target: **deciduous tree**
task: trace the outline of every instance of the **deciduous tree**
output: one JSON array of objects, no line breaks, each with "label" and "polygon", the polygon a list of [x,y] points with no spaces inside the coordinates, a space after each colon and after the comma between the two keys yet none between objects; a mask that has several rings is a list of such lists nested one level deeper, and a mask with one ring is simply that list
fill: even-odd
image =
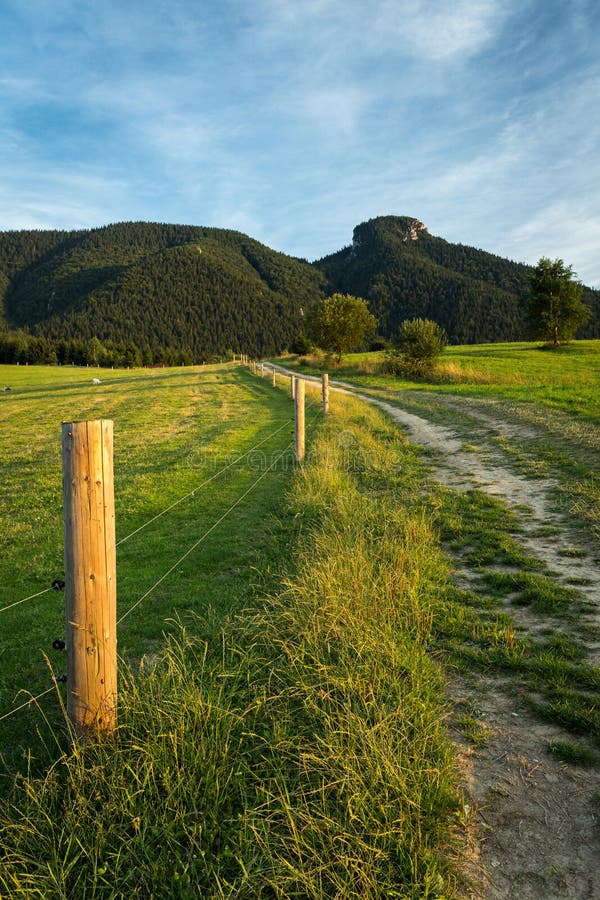
[{"label": "deciduous tree", "polygon": [[367,303],[364,299],[348,294],[335,293],[320,302],[310,315],[310,328],[316,343],[322,348],[336,353],[338,363],[341,359],[342,353],[356,348],[362,343],[366,335],[377,328],[377,319],[369,311]]},{"label": "deciduous tree", "polygon": [[528,299],[527,317],[530,333],[532,337],[549,341],[555,346],[572,339],[580,326],[586,322],[590,315],[591,309],[581,300],[582,284],[575,280],[572,266],[567,266],[560,258],[553,261],[542,256],[530,279],[530,293]]},{"label": "deciduous tree", "polygon": [[438,357],[447,345],[448,339],[445,330],[437,323],[429,319],[415,318],[402,322],[395,348],[387,354],[387,369],[393,374],[425,375],[432,371]]}]

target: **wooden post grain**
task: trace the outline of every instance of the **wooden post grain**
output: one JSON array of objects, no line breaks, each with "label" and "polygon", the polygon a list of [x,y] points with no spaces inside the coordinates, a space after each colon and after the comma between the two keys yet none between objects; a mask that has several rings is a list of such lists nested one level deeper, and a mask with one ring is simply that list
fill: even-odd
[{"label": "wooden post grain", "polygon": [[322,405],[323,415],[326,416],[329,411],[329,379],[328,374],[322,374]]},{"label": "wooden post grain", "polygon": [[305,455],[305,383],[303,379],[296,379],[295,398],[295,457],[297,462],[302,462]]},{"label": "wooden post grain", "polygon": [[67,615],[67,713],[77,736],[84,739],[111,731],[116,723],[117,683],[116,588],[116,557],[113,464],[113,423],[109,420],[86,421],[62,425],[65,583]]}]

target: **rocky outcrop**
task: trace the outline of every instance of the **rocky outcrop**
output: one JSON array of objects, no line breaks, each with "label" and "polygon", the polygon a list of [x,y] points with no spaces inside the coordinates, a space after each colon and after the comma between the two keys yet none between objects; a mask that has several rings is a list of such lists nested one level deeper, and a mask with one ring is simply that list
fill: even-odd
[{"label": "rocky outcrop", "polygon": [[415,241],[418,239],[418,235],[420,231],[427,231],[426,225],[420,221],[415,219],[407,225],[402,240],[405,242],[409,240]]}]

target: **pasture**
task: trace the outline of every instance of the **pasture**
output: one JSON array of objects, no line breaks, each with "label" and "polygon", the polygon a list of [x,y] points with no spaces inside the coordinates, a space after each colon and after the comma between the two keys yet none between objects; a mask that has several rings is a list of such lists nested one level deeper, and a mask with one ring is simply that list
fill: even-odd
[{"label": "pasture", "polygon": [[[256,564],[262,547],[268,543],[271,511],[279,507],[291,472],[291,454],[287,454],[189,559],[185,560],[128,616],[131,607],[265,470],[275,456],[289,449],[293,427],[291,402],[285,394],[224,367],[120,371],[57,367],[0,367],[0,379],[13,389],[0,395],[3,480],[0,513],[0,551],[2,562],[0,609],[47,588],[64,574],[60,422],[111,417],[115,428],[115,493],[118,552],[118,616],[127,615],[119,634],[119,653],[125,660],[136,660],[164,644],[163,633],[173,627],[172,620],[211,607],[223,615],[230,605],[243,604],[264,569]],[[65,637],[64,592],[52,590],[2,612],[3,645],[0,660],[0,716],[53,684],[44,658],[45,654],[57,675],[64,673],[64,657],[52,650],[52,640]],[[8,770],[27,763],[32,734],[41,722],[36,710],[26,710],[1,722],[3,755]],[[44,698],[42,711],[52,724],[62,715],[56,695]],[[139,532],[128,536],[184,496],[185,500]],[[97,374],[102,384],[91,385]]]},{"label": "pasture", "polygon": [[575,341],[557,350],[547,350],[534,343],[486,344],[447,347],[440,357],[438,369],[433,379],[416,382],[384,375],[382,371],[386,356],[381,352],[346,354],[338,366],[333,359],[316,356],[283,358],[279,361],[293,368],[299,365],[303,371],[316,374],[326,368],[333,377],[348,380],[375,390],[412,390],[534,404],[600,423],[600,341]]},{"label": "pasture", "polygon": [[[459,348],[436,384],[399,383],[377,373],[373,357],[344,360],[337,375],[386,404],[386,414],[356,398],[331,394],[331,415],[322,420],[315,387],[308,391],[308,456],[301,469],[287,455],[293,435],[288,381],[277,390],[240,367],[100,373],[102,385],[91,386],[92,370],[7,370],[14,390],[0,399],[11,467],[5,521],[16,525],[7,553],[6,603],[33,592],[61,563],[59,424],[62,418],[114,418],[120,631],[119,646],[123,661],[119,727],[113,739],[69,753],[57,694],[5,720],[5,781],[30,766],[30,775],[7,796],[0,882],[8,896],[158,895],[433,897],[481,896],[495,858],[512,896],[526,871],[549,897],[567,868],[570,887],[585,898],[598,849],[588,840],[600,790],[597,648],[600,644],[596,579],[599,442],[596,414],[597,344],[555,356],[529,347]],[[9,708],[27,670],[34,694],[48,683],[42,653],[61,629],[62,597],[50,592],[3,613],[20,656],[16,666],[7,648],[0,662],[14,686]],[[180,557],[225,514],[222,525],[179,564]],[[517,850],[510,839],[515,816],[526,825]],[[406,440],[406,429],[421,421],[421,448]],[[539,805],[553,809],[553,820],[539,822]]]}]

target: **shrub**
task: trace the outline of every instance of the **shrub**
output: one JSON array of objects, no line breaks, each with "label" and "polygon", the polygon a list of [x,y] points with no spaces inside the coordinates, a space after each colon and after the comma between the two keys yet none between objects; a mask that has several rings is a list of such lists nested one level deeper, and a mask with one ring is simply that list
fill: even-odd
[{"label": "shrub", "polygon": [[310,340],[305,334],[301,332],[294,339],[289,349],[292,353],[303,356],[312,352],[314,348],[314,344]]},{"label": "shrub", "polygon": [[397,341],[397,346],[386,355],[386,370],[392,374],[417,377],[429,374],[433,371],[437,359],[447,344],[448,340],[445,330],[434,321],[426,319],[415,318],[411,320],[406,320],[402,323]]}]

